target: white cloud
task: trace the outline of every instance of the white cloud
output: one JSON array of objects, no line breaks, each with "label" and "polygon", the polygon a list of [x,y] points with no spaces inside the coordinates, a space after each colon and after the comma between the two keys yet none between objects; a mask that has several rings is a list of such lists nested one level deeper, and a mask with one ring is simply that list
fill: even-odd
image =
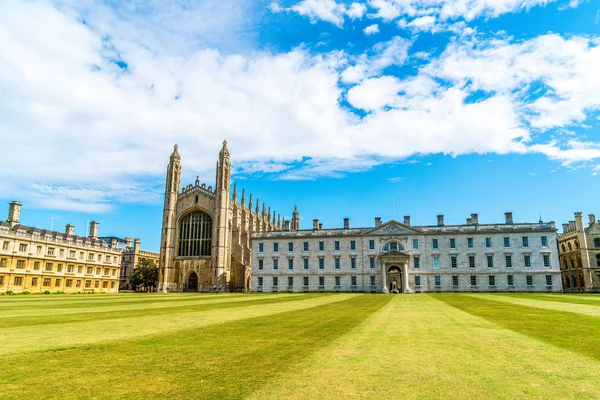
[{"label": "white cloud", "polygon": [[355,2],[350,5],[350,6],[346,11],[346,15],[352,19],[358,19],[362,18],[365,13],[367,9],[367,8],[364,4],[356,2]]},{"label": "white cloud", "polygon": [[[548,35],[516,43],[510,40],[479,41],[474,37],[456,39],[439,58],[434,58],[414,76],[397,77],[386,75],[388,67],[404,65],[411,43],[400,37],[379,44],[356,58],[340,52],[316,55],[302,49],[278,54],[261,52],[228,54],[200,44],[169,50],[170,33],[161,43],[160,35],[145,36],[148,30],[106,8],[87,25],[80,24],[80,10],[68,8],[60,11],[45,2],[0,2],[0,88],[0,130],[5,148],[13,149],[0,157],[3,193],[29,193],[41,205],[101,212],[114,202],[153,202],[161,191],[165,165],[174,143],[179,143],[187,179],[197,174],[212,183],[215,157],[224,138],[228,139],[233,160],[240,174],[272,173],[283,179],[304,179],[361,170],[416,154],[519,153],[539,152],[566,165],[600,158],[600,147],[592,141],[570,136],[568,142],[547,139],[541,134],[551,128],[583,123],[599,106],[600,81],[593,67],[600,64],[595,38]],[[527,94],[539,81],[543,89],[535,99]],[[347,104],[369,112],[363,119],[347,108]],[[473,92],[480,90],[487,95],[473,102]],[[129,65],[125,70],[114,63],[116,57]],[[101,11],[89,9],[85,15],[97,15]]]},{"label": "white cloud", "polygon": [[366,35],[372,35],[378,33],[379,33],[379,27],[377,24],[373,24],[368,26],[363,30]]},{"label": "white cloud", "polygon": [[435,27],[436,17],[434,16],[425,16],[414,19],[406,25],[417,31],[426,31],[424,32],[431,31]]},{"label": "white cloud", "polygon": [[385,21],[389,21],[395,19],[403,13],[401,10],[400,6],[393,1],[383,0],[370,0],[368,5],[372,8],[378,11],[370,16],[373,18],[379,18]]},{"label": "white cloud", "polygon": [[[338,26],[342,25],[344,21],[344,16],[346,12],[346,8],[344,4],[338,3],[334,0],[302,0],[301,2],[290,7],[290,10],[294,11],[301,15],[309,17],[313,23],[319,20],[330,22]],[[352,12],[357,12],[356,7]]]},{"label": "white cloud", "polygon": [[350,61],[350,65],[341,73],[341,80],[346,83],[357,83],[364,79],[380,74],[382,70],[393,65],[402,65],[408,57],[408,53],[411,43],[405,39],[398,36],[386,42],[381,42],[376,45],[369,51]]}]

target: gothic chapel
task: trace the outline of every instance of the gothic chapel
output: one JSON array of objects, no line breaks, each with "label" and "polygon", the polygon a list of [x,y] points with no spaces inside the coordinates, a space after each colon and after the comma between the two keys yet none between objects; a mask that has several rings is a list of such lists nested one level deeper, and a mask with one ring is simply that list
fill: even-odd
[{"label": "gothic chapel", "polygon": [[247,208],[244,190],[238,203],[235,183],[232,194],[230,190],[231,167],[230,154],[225,140],[216,165],[216,188],[202,184],[198,180],[180,189],[181,173],[181,158],[176,144],[167,168],[159,268],[159,290],[165,292],[245,291],[250,289],[251,261],[251,234],[255,232],[268,232],[282,229],[283,220],[263,204],[261,213],[258,198],[253,211],[253,202],[251,194]]}]

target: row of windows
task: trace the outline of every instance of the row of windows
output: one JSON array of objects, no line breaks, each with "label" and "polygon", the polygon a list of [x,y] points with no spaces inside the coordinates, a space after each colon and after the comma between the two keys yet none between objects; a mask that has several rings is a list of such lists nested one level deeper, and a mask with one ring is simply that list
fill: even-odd
[{"label": "row of windows", "polygon": [[[303,276],[302,279],[303,286],[309,286],[311,276]],[[287,276],[287,285],[293,288],[294,284],[294,276]],[[334,286],[341,286],[341,276],[334,276]],[[318,276],[318,282],[319,286],[325,286],[325,276]],[[272,286],[276,288],[279,284],[279,277],[275,276],[272,279]],[[376,286],[376,276],[371,274],[370,279],[370,286]],[[357,286],[357,276],[351,276],[351,286]],[[262,288],[264,281],[264,277],[258,277],[258,286]]]},{"label": "row of windows", "polygon": [[[103,271],[104,276],[110,275],[115,276],[118,270],[114,268],[107,268],[95,267],[96,275],[100,275]],[[25,269],[26,265],[26,260],[17,260],[16,267],[18,269]],[[54,263],[48,263],[45,263],[44,270],[46,272],[50,272],[54,271]],[[68,273],[75,273],[75,265],[69,264],[68,263],[66,271]],[[7,258],[0,258],[0,267],[7,267]],[[33,270],[40,270],[40,261],[35,261],[33,266]],[[86,269],[86,274],[94,274],[94,267],[88,266]],[[60,263],[56,265],[56,272],[63,272],[63,264]],[[77,273],[83,273],[83,266],[77,266]]]},{"label": "row of windows", "polygon": [[[470,275],[470,286],[478,286],[478,275]],[[496,286],[496,276],[492,275],[488,275],[488,286]],[[508,286],[514,286],[514,275],[506,275],[506,281]],[[459,277],[455,274],[452,278],[452,286],[456,287],[459,286]],[[527,286],[533,286],[533,275],[526,275],[526,282]],[[437,275],[434,278],[434,286],[441,286],[441,276]],[[545,277],[547,286],[552,286],[552,275],[546,275]],[[418,274],[415,277],[415,286],[421,286],[421,278]]]},{"label": "row of windows", "polygon": [[[384,247],[384,251],[397,250],[403,250],[398,242],[391,242]],[[524,235],[521,239],[522,247],[527,248],[529,247],[529,237]],[[492,248],[493,244],[492,237],[485,237],[485,248]],[[503,237],[503,244],[505,248],[510,248],[511,244],[510,237]],[[432,249],[439,249],[439,239],[433,237],[432,242]],[[541,236],[541,247],[548,247],[548,241],[547,236]],[[453,249],[456,248],[456,238],[449,238],[449,247]],[[470,237],[467,240],[467,248],[474,248],[474,238]],[[325,251],[325,241],[318,241],[318,251]],[[356,240],[350,240],[350,251],[356,251]],[[369,242],[369,250],[375,250],[375,240],[370,239]],[[334,243],[334,251],[340,251],[340,241],[336,240]],[[413,239],[413,249],[419,249],[419,239]],[[288,252],[294,252],[294,242],[288,242]],[[309,242],[305,241],[303,244],[303,251],[308,252],[309,250]],[[260,242],[258,245],[258,250],[260,253],[264,252],[264,243]],[[279,252],[279,243],[275,242],[273,244],[273,252]]]},{"label": "row of windows", "polygon": [[[543,261],[543,265],[546,269],[551,267],[550,260],[550,255],[544,253],[542,256]],[[505,268],[513,268],[513,260],[512,255],[505,255]],[[486,264],[488,268],[494,268],[494,255],[486,255]],[[523,265],[527,268],[531,267],[531,255],[523,255]],[[458,268],[458,256],[450,256],[450,268]],[[468,256],[469,262],[469,268],[476,268],[476,257],[477,256],[473,255]],[[433,269],[440,269],[440,257],[434,256],[433,259]],[[420,268],[420,261],[419,257],[413,257],[413,267],[416,269]]]},{"label": "row of windows", "polygon": [[[513,260],[512,255],[505,255],[505,268],[513,268]],[[450,256],[450,268],[458,268],[458,256]],[[523,265],[527,268],[531,268],[531,255],[524,255],[523,260]],[[547,254],[542,254],[544,268],[550,268],[550,256]],[[494,256],[489,254],[486,258],[488,268],[494,268]],[[476,268],[476,256],[470,254],[469,259],[469,268]],[[433,256],[433,269],[440,269],[440,257]],[[318,269],[325,270],[325,257],[318,257]],[[340,257],[334,257],[334,269],[341,270]],[[416,270],[420,268],[420,257],[413,257],[413,266]],[[279,258],[273,258],[272,267],[274,271],[279,269]],[[356,269],[357,265],[356,261],[356,257],[350,257],[350,265],[351,269]],[[288,258],[288,270],[294,270],[294,258]],[[369,257],[369,267],[375,270],[375,257]],[[258,270],[264,270],[264,259],[258,258]],[[309,258],[303,258],[303,269],[309,270]]]},{"label": "row of windows", "polygon": [[[488,286],[496,286],[496,275],[488,275]],[[470,275],[470,282],[471,286],[478,286],[478,275]],[[514,275],[506,275],[506,282],[508,286],[514,286]],[[533,275],[526,275],[526,286],[533,286]],[[459,287],[459,277],[455,274],[452,278],[452,286]],[[294,276],[287,276],[287,283],[289,287],[294,287]],[[552,286],[553,282],[552,275],[546,275],[545,277],[547,286]],[[441,286],[441,276],[437,275],[434,278],[434,286]],[[334,286],[341,286],[341,276],[334,276]],[[414,280],[417,287],[421,286],[421,275],[415,275]],[[272,279],[272,286],[276,288],[279,284],[279,277],[275,276]],[[309,286],[310,280],[310,276],[303,276],[303,286]],[[318,278],[319,286],[325,286],[325,276],[319,276]],[[372,275],[370,277],[370,286],[376,286],[376,276]],[[357,276],[351,276],[351,286],[357,286]],[[264,277],[258,277],[258,286],[262,287],[264,283]]]},{"label": "row of windows", "polygon": [[[46,251],[46,255],[53,257],[57,256],[64,257],[65,253],[65,249],[58,249],[58,255],[55,247],[48,247]],[[102,262],[103,259],[102,254],[88,253],[87,261],[95,261]],[[109,263],[118,263],[118,257],[116,256],[105,254],[104,257],[104,262]],[[19,252],[26,253],[28,249],[28,245],[20,243],[19,246]],[[74,250],[69,250],[68,258],[75,259],[77,258],[77,252]],[[43,253],[43,246],[38,245],[36,248],[36,254],[41,256]],[[4,240],[2,247],[3,250],[9,250],[9,242]],[[79,259],[82,260],[85,258],[85,252],[81,251],[79,253]]]},{"label": "row of windows", "polygon": [[[324,271],[325,267],[325,257],[318,257],[318,268]],[[279,258],[272,258],[272,270],[279,270]],[[341,267],[340,257],[334,257],[334,269],[338,270],[342,268]],[[303,258],[302,261],[303,269],[308,271],[309,267],[309,258]],[[356,257],[350,257],[350,265],[351,269],[356,269],[357,266]],[[294,270],[294,258],[288,258],[288,270]],[[264,270],[264,261],[261,257],[258,260],[258,270]],[[369,260],[370,268],[375,270],[375,258],[370,256]]]},{"label": "row of windows", "polygon": [[[65,279],[65,287],[73,287],[73,283],[75,283],[75,287],[81,287],[82,280]],[[24,278],[22,277],[14,277],[13,284],[15,286],[23,286]],[[42,283],[42,287],[52,287],[52,278],[43,278]],[[38,287],[38,278],[34,276],[31,280],[31,287]],[[62,279],[58,278],[59,279],[54,279],[54,287],[61,287],[62,283]],[[92,280],[85,280],[85,288],[91,288],[92,284]],[[109,288],[109,282],[105,280],[102,284],[102,288]],[[5,277],[0,275],[0,286],[4,286]],[[94,281],[94,288],[99,288],[100,281]],[[115,288],[115,281],[110,282],[110,288],[113,289]]]}]

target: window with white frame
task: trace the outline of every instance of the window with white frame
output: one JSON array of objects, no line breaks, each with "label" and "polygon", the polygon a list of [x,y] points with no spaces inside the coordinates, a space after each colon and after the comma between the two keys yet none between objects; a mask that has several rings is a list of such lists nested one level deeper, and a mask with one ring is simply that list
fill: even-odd
[{"label": "window with white frame", "polygon": [[340,276],[335,276],[334,282],[335,280],[335,286],[340,286],[341,284]]},{"label": "window with white frame", "polygon": [[494,266],[493,260],[493,256],[492,255],[488,255],[487,258],[487,264],[488,268],[493,268]]},{"label": "window with white frame", "polygon": [[543,263],[545,268],[550,268],[550,255],[546,254],[544,254],[543,257]]},{"label": "window with white frame", "polygon": [[274,258],[273,261],[273,270],[278,270],[278,258]]},{"label": "window with white frame", "polygon": [[415,286],[420,286],[421,284],[420,275],[415,275],[414,280],[415,278]]},{"label": "window with white frame", "polygon": [[325,282],[325,277],[323,276],[319,276],[319,286],[323,287]]},{"label": "window with white frame", "polygon": [[512,275],[507,275],[507,285],[510,286],[514,286],[514,276]]},{"label": "window with white frame", "polygon": [[531,259],[530,255],[524,255],[524,261],[525,267],[530,268],[531,266]]},{"label": "window with white frame", "polygon": [[294,260],[293,258],[289,258],[288,261],[288,270],[293,270],[294,266]]},{"label": "window with white frame", "polygon": [[477,277],[476,275],[472,275],[470,276],[471,286],[477,286]]},{"label": "window with white frame", "polygon": [[451,268],[457,268],[457,257],[455,256],[451,256]]},{"label": "window with white frame", "polygon": [[527,286],[533,286],[533,277],[532,275],[528,275],[527,274],[526,279]]},{"label": "window with white frame", "polygon": [[510,246],[510,238],[508,237],[504,237],[503,240],[504,242],[504,246],[505,248],[509,248]]},{"label": "window with white frame", "polygon": [[459,286],[459,280],[457,275],[453,275],[452,278],[452,285],[455,286]]},{"label": "window with white frame", "polygon": [[433,268],[435,269],[439,269],[440,267],[440,258],[438,257],[433,257]]},{"label": "window with white frame", "polygon": [[440,275],[435,275],[434,278],[434,285],[437,286],[441,286],[441,279]]},{"label": "window with white frame", "polygon": [[304,270],[308,270],[309,268],[309,260],[308,258],[304,258],[303,261],[303,266]]},{"label": "window with white frame", "polygon": [[512,256],[510,255],[505,255],[505,263],[506,268],[512,268]]}]

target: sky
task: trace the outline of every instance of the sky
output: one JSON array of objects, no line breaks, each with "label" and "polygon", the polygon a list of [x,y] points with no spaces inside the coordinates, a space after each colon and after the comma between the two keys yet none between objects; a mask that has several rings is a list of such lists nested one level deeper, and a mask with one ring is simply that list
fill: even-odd
[{"label": "sky", "polygon": [[76,234],[86,235],[88,221],[99,220],[101,236],[140,237],[145,250],[159,251],[166,166],[174,145],[178,143],[183,165],[183,186],[197,178],[214,186],[215,162],[225,138],[232,156],[233,182],[288,219],[297,204],[303,228],[309,228],[316,217],[327,227],[341,227],[344,216],[350,218],[352,226],[372,226],[376,215],[385,220],[410,215],[413,225],[435,225],[437,214],[445,214],[446,224],[462,224],[471,213],[479,213],[480,223],[503,222],[503,212],[512,210],[516,222],[556,221],[557,226],[573,218],[573,212],[598,213],[600,158],[600,0],[2,0],[0,4],[0,200],[7,213],[10,200],[22,202],[21,224],[62,231],[67,223],[75,224]]}]

